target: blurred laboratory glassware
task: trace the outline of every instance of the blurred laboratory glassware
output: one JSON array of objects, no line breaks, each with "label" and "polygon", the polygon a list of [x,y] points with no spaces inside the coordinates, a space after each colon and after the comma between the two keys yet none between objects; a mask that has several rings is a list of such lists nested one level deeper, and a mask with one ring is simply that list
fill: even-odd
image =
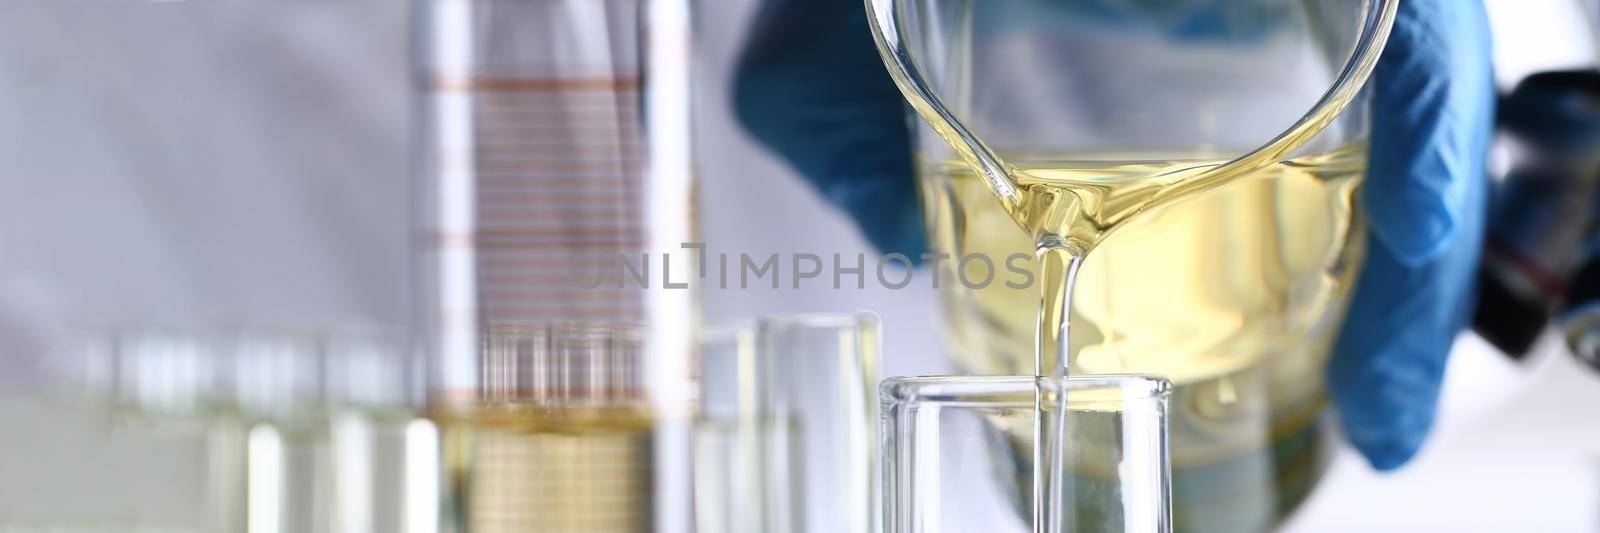
[{"label": "blurred laboratory glassware", "polygon": [[[690,115],[690,0],[417,1],[417,62],[423,91],[418,159],[419,327],[429,364],[428,412],[441,426],[450,479],[448,528],[476,532],[553,526],[568,531],[610,530],[684,532],[691,526],[691,356],[698,320],[691,281],[696,257],[680,246],[694,241]],[[548,486],[526,483],[528,469],[563,476]]]},{"label": "blurred laboratory glassware", "polygon": [[759,322],[753,388],[757,422],[770,425],[770,432],[759,432],[766,485],[770,490],[763,502],[774,521],[764,531],[795,533],[826,531],[869,533],[876,531],[875,483],[877,450],[874,429],[878,406],[873,397],[880,370],[881,328],[877,315],[866,313],[795,315],[762,318]]},{"label": "blurred laboratory glassware", "polygon": [[243,419],[234,389],[236,376],[230,374],[233,361],[228,356],[229,337],[222,332],[172,329],[135,329],[115,334],[113,360],[114,408],[113,431],[167,431],[203,442],[200,458],[203,465],[204,523],[208,531],[246,531],[248,516],[248,423]]},{"label": "blurred laboratory glassware", "polygon": [[149,418],[197,416],[216,411],[230,411],[234,409],[232,376],[228,375],[229,366],[220,356],[226,339],[215,333],[152,329],[130,331],[116,335],[114,358],[114,401],[118,408],[136,416]]},{"label": "blurred laboratory glassware", "polygon": [[758,426],[754,401],[755,323],[742,324],[714,324],[702,329],[698,352],[697,379],[697,411],[693,437],[694,467],[695,533],[726,533],[762,530],[764,506],[760,504],[760,479],[757,463]]},{"label": "blurred laboratory glassware", "polygon": [[[1073,377],[1063,381],[1030,377],[988,376],[980,377],[895,377],[881,384],[884,516],[886,533],[991,533],[1032,531],[1029,509],[1017,508],[1031,503],[1032,439],[1038,406],[1055,407],[1057,394],[1066,392],[1065,457],[1066,509],[1050,514],[1064,518],[1064,533],[1163,533],[1172,531],[1167,427],[1170,384],[1163,379],[1133,376]],[[997,520],[1000,515],[1011,515],[1010,528]]]},{"label": "blurred laboratory glassware", "polygon": [[[52,496],[27,500],[45,505],[0,508],[0,530],[10,530],[10,518],[35,516],[23,530],[98,530],[45,511],[54,505],[107,518],[105,531],[246,531],[247,437],[253,425],[283,438],[279,450],[294,456],[291,432],[324,433],[330,392],[312,392],[318,371],[295,363],[307,348],[240,348],[244,336],[264,336],[273,345],[284,332],[255,330],[255,325],[295,323],[319,332],[333,324],[405,321],[406,191],[406,94],[405,2],[357,0],[277,1],[244,0],[224,2],[54,2],[0,7],[7,44],[0,56],[0,100],[29,109],[0,128],[12,174],[38,179],[0,179],[10,220],[31,220],[1,233],[9,253],[0,276],[0,328],[127,319],[172,325],[168,328],[133,327],[111,337],[126,349],[102,360],[128,364],[116,385],[98,389],[117,398],[115,416],[103,416],[112,403],[50,406],[64,420],[40,428],[56,438],[1,439],[9,442],[46,443],[56,457],[83,456],[53,465],[55,476],[23,479],[37,469],[0,468],[5,483]],[[267,372],[243,375],[234,357],[242,350],[264,355],[245,365]],[[2,350],[8,372],[37,353]],[[250,326],[250,333],[211,327],[217,320]],[[63,24],[79,29],[75,38],[56,30]],[[175,501],[215,499],[182,509]],[[284,521],[283,531],[321,531],[303,528]]]},{"label": "blurred laboratory glassware", "polygon": [[484,388],[472,409],[431,413],[440,426],[444,464],[445,532],[579,531],[649,531],[652,527],[652,454],[654,422],[643,379],[643,340],[639,329],[603,324],[550,324],[540,328],[494,327],[483,333]]},{"label": "blurred laboratory glassware", "polygon": [[700,416],[696,429],[697,465],[697,517],[701,533],[759,531],[778,533],[830,532],[871,533],[876,531],[876,442],[873,431],[877,415],[873,390],[879,375],[881,343],[879,319],[870,313],[773,316],[758,320],[755,327],[714,328],[704,337],[700,362]]},{"label": "blurred laboratory glassware", "polygon": [[288,531],[362,533],[393,531],[430,531],[434,524],[408,524],[407,496],[427,480],[413,479],[412,453],[417,447],[431,448],[431,443],[417,442],[412,427],[418,422],[415,365],[405,332],[397,330],[350,328],[320,332],[249,332],[234,338],[232,355],[241,416],[248,429],[246,444],[248,497],[246,510],[248,531]]},{"label": "blurred laboratory glassware", "polygon": [[252,533],[283,531],[333,532],[336,501],[333,493],[335,460],[331,452],[331,418],[325,393],[325,358],[318,335],[306,332],[250,330],[233,335],[221,360],[230,363],[238,408],[246,427],[246,480],[247,486],[246,531]]},{"label": "blurred laboratory glassware", "polygon": [[341,533],[428,533],[436,530],[437,517],[431,516],[437,497],[437,456],[429,451],[437,449],[432,425],[420,416],[422,382],[418,363],[410,344],[409,332],[386,328],[343,329],[323,339],[325,390],[331,422],[331,441],[333,461],[334,531]]},{"label": "blurred laboratory glassware", "polygon": [[426,489],[408,462],[414,448],[431,448],[415,431],[418,378],[405,331],[358,328],[319,331],[308,330],[132,328],[83,345],[95,360],[110,346],[110,363],[86,363],[85,368],[109,367],[115,389],[110,431],[126,440],[150,432],[197,442],[202,465],[207,531],[337,531],[353,533],[380,531],[428,531],[405,523],[410,492]]}]

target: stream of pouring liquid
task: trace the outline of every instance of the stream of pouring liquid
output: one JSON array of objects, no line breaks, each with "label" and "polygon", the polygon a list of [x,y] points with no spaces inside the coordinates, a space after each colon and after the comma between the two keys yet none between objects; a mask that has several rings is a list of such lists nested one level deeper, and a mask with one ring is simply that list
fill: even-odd
[{"label": "stream of pouring liquid", "polygon": [[[1035,376],[1063,385],[1073,358],[1069,339],[1071,300],[1078,273],[1088,254],[1116,229],[1147,212],[1158,212],[1168,205],[1195,198],[1271,166],[1288,164],[1289,155],[1307,145],[1353,101],[1360,84],[1344,86],[1331,94],[1312,113],[1266,145],[1239,158],[1178,161],[1148,160],[1134,164],[1091,165],[1087,174],[1083,165],[1075,163],[1011,165],[1001,160],[992,149],[950,121],[898,71],[890,69],[910,103],[974,174],[985,180],[1011,218],[1034,240],[1041,297],[1035,352]],[[1035,427],[1032,519],[1035,533],[1059,533],[1065,517],[1051,509],[1067,509],[1067,492],[1060,472],[1065,464],[1065,423],[1067,400],[1064,387],[1059,394],[1037,393],[1038,414]],[[1365,153],[1365,146],[1353,145],[1334,149],[1327,154]],[[1375,54],[1361,67],[1370,70]]]},{"label": "stream of pouring liquid", "polygon": [[1035,163],[1012,168],[1009,175],[1018,186],[1020,200],[1007,211],[1036,242],[1042,301],[1038,333],[1036,370],[1042,378],[1065,378],[1071,358],[1067,341],[1071,298],[1076,273],[1089,253],[1116,229],[1144,213],[1157,211],[1165,206],[1204,194],[1261,169],[1217,160],[1198,160],[1108,164],[1062,163]]},{"label": "stream of pouring liquid", "polygon": [[[1102,168],[1109,173],[1097,176],[1065,168],[1012,169],[1010,176],[1017,185],[1020,201],[1007,207],[1010,215],[1035,239],[1041,298],[1036,346],[1036,375],[1055,382],[1064,382],[1073,359],[1069,339],[1072,295],[1078,272],[1090,251],[1118,226],[1144,212],[1221,185],[1240,173],[1210,172],[1223,166],[1223,162],[1207,162],[1188,165],[1143,167],[1136,165]],[[1064,386],[1054,394],[1038,393],[1034,454],[1035,469],[1033,519],[1035,533],[1063,531],[1064,513],[1056,511],[1070,508],[1062,474],[1067,446],[1067,397]],[[1060,180],[1062,174],[1088,179]]]},{"label": "stream of pouring liquid", "polygon": [[[1366,145],[1356,142],[1246,170],[1223,169],[1225,183],[1214,189],[1189,188],[1225,163],[1211,156],[1170,151],[1017,157],[1007,176],[1019,183],[1017,209],[1003,209],[982,177],[961,160],[926,161],[922,166],[935,246],[948,253],[1001,256],[1037,245],[1036,287],[990,287],[947,294],[952,355],[965,370],[980,374],[1029,372],[1058,379],[1073,372],[1155,374],[1174,381],[1174,424],[1181,424],[1173,467],[1189,484],[1172,495],[1179,522],[1194,531],[1224,531],[1265,525],[1278,497],[1294,497],[1282,468],[1300,457],[1272,458],[1280,439],[1296,438],[1317,393],[1302,388],[1323,354],[1360,256],[1360,223],[1350,203],[1365,171]],[[1052,447],[1057,435],[1029,453],[1058,448],[1071,455],[1071,487],[1085,468],[1101,471],[1081,455],[1116,443],[1075,441]],[[1033,447],[1036,428],[1015,428],[1016,445]],[[1042,412],[1057,412],[1053,386],[1038,396]],[[1194,508],[1245,518],[1223,521],[1196,518]],[[1066,514],[1081,515],[1095,500],[1073,500]],[[1294,394],[1272,395],[1267,387],[1290,386]],[[1197,478],[1214,485],[1198,493]],[[1019,218],[1035,230],[1020,232]],[[1261,381],[1267,373],[1288,380]],[[1034,456],[1035,464],[1048,464],[1049,458]],[[1066,433],[1082,439],[1076,426]],[[1070,472],[1046,467],[1041,472]]]},{"label": "stream of pouring liquid", "polygon": [[[1010,177],[1017,186],[1019,200],[1008,207],[1008,214],[1026,230],[1036,244],[1038,279],[1041,289],[1036,342],[1036,374],[1060,383],[1076,359],[1070,340],[1072,303],[1079,270],[1089,255],[1117,229],[1145,215],[1157,216],[1168,206],[1203,196],[1243,180],[1272,180],[1300,174],[1340,176],[1359,176],[1361,166],[1350,163],[1364,160],[1365,145],[1356,144],[1301,158],[1258,165],[1241,165],[1215,159],[1180,160],[1131,158],[1115,163],[1087,163],[1079,161],[1034,162],[1008,167]],[[1034,452],[1035,468],[1033,517],[1037,531],[1061,532],[1065,513],[1058,511],[1071,508],[1062,474],[1067,451],[1066,394],[1038,394]]]}]

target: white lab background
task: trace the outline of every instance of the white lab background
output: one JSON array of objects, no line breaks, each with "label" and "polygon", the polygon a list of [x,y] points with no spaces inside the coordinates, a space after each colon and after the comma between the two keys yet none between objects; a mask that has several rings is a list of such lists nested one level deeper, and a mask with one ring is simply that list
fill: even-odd
[{"label": "white lab background", "polygon": [[[161,6],[127,1],[61,1],[77,8],[45,8],[50,2],[5,2],[0,11],[0,209],[0,390],[34,389],[50,381],[51,362],[37,359],[74,327],[99,324],[396,324],[408,317],[408,79],[406,23],[394,0],[323,2],[211,1],[216,26],[186,28],[180,35],[140,35],[132,17],[162,17]],[[1391,474],[1373,473],[1352,451],[1342,451],[1318,491],[1286,527],[1289,532],[1404,531],[1600,531],[1600,375],[1581,367],[1550,341],[1527,363],[1514,365],[1471,336],[1464,337],[1451,364],[1438,432],[1411,466]],[[844,216],[828,206],[787,167],[743,133],[730,111],[729,75],[757,0],[701,0],[698,141],[703,236],[713,252],[853,254],[871,252]],[[887,375],[943,373],[934,291],[872,288],[861,290],[710,290],[703,297],[708,322],[780,313],[873,310],[883,317]],[[1572,0],[1490,0],[1497,39],[1496,59],[1503,85],[1533,71],[1592,63],[1592,41]],[[95,450],[30,438],[15,426],[0,429],[0,498],[42,502],[74,497],[72,485],[98,483],[96,494],[160,493],[183,479],[117,480],[113,474],[57,478],[61,486],[18,486],[8,481],[53,478],[39,466],[93,455]],[[144,143],[197,142],[181,161],[128,150]],[[151,446],[123,452],[178,469],[187,450]],[[14,404],[0,414],[20,426],[46,423],[31,408]],[[338,114],[326,117],[273,106],[307,106]],[[304,10],[303,16],[258,16],[264,10]]]}]

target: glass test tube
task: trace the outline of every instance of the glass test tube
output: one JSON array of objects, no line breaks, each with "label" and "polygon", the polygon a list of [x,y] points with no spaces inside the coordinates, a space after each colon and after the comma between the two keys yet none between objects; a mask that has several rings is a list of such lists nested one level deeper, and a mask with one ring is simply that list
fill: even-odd
[{"label": "glass test tube", "polygon": [[778,533],[835,532],[867,533],[876,531],[875,482],[876,441],[872,430],[877,416],[872,390],[878,378],[880,339],[878,318],[870,313],[780,316],[761,319],[756,326],[711,331],[702,345],[700,420],[696,427],[697,519],[700,533],[758,531]]},{"label": "glass test tube", "polygon": [[1030,510],[1015,507],[1033,502],[1031,472],[1033,426],[1039,405],[1060,405],[1054,400],[1035,403],[1039,393],[1050,399],[1063,392],[1067,395],[1064,481],[1067,489],[1064,508],[1053,514],[1063,517],[1063,532],[1124,532],[1159,533],[1171,531],[1170,472],[1166,422],[1170,384],[1162,379],[1128,376],[1070,377],[1059,391],[1061,381],[1030,377],[932,377],[890,378],[882,384],[883,479],[886,533],[1033,532]]},{"label": "glass test tube", "polygon": [[695,533],[726,533],[760,530],[764,519],[763,508],[752,495],[759,494],[757,443],[758,426],[752,392],[756,346],[754,323],[713,325],[702,330],[699,344],[697,372],[698,384],[697,414],[693,438],[694,460]]}]

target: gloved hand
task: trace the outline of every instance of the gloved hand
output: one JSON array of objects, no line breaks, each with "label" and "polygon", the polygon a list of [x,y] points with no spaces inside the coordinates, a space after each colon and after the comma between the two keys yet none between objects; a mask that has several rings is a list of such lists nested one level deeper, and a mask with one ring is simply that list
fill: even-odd
[{"label": "gloved hand", "polygon": [[[1373,78],[1376,89],[1370,172],[1361,200],[1370,222],[1370,252],[1329,370],[1329,385],[1348,437],[1376,468],[1391,469],[1403,464],[1418,450],[1431,426],[1447,356],[1455,336],[1469,321],[1487,202],[1485,158],[1492,129],[1494,97],[1487,16],[1478,0],[1403,0],[1391,39]],[[767,0],[758,15],[736,79],[736,111],[749,131],[788,160],[833,203],[851,214],[869,240],[882,251],[918,256],[926,248],[912,168],[910,131],[903,101],[877,55],[860,0]]]},{"label": "gloved hand", "polygon": [[1488,189],[1486,156],[1494,125],[1495,92],[1490,55],[1490,30],[1482,2],[1474,0],[1402,0],[1391,40],[1374,74],[1375,93],[1371,165],[1361,198],[1371,236],[1368,256],[1329,369],[1329,384],[1347,435],[1377,469],[1391,469],[1402,465],[1419,449],[1432,424],[1448,352],[1457,333],[1469,324],[1475,303],[1474,284],[1487,216]]}]

